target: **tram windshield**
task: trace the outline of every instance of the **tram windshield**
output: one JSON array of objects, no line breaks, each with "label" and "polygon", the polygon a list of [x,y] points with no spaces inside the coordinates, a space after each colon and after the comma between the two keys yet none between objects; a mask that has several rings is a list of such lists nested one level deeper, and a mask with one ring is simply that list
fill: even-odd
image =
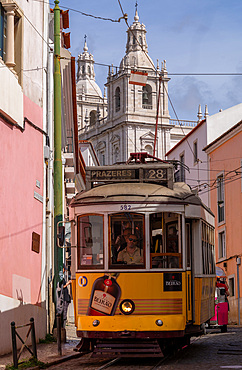
[{"label": "tram windshield", "polygon": [[103,216],[99,215],[84,215],[78,217],[78,251],[77,255],[78,259],[78,268],[88,267],[92,266],[98,268],[102,268],[103,266],[103,230]]},{"label": "tram windshield", "polygon": [[182,262],[182,253],[180,233],[180,215],[174,213],[166,212],[150,214],[150,268],[181,268]]},{"label": "tram windshield", "polygon": [[144,267],[145,256],[144,249],[144,215],[128,212],[126,213],[121,213],[115,214],[110,216],[111,242],[111,249],[110,264],[115,266],[120,265],[124,267],[126,266],[130,268],[140,267]]},{"label": "tram windshield", "polygon": [[[82,215],[78,217],[77,252],[77,261],[78,269],[86,268],[97,269],[104,269],[104,253],[106,257],[107,255],[109,268],[135,269],[139,268],[158,269],[163,269],[182,268],[181,218],[180,214],[168,212],[163,212],[150,214],[146,219],[149,223],[148,227],[145,226],[145,218],[144,214],[129,212],[122,212],[109,215],[108,222],[108,245],[104,248],[104,219],[103,215],[93,214]],[[144,232],[149,230],[148,235]]]}]

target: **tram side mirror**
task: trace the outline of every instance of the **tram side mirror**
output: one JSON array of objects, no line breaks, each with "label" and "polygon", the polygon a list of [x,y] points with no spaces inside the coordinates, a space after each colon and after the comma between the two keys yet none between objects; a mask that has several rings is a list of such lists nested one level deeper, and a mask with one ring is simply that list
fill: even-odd
[{"label": "tram side mirror", "polygon": [[65,226],[60,226],[59,224],[57,237],[58,243],[59,246],[63,246],[65,242]]}]

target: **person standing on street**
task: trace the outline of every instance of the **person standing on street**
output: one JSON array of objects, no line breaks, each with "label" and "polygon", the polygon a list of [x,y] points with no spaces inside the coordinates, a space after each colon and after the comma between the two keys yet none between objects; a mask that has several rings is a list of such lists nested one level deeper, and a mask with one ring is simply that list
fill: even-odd
[{"label": "person standing on street", "polygon": [[71,296],[69,292],[68,286],[70,285],[72,281],[70,280],[69,279],[66,283],[65,277],[65,273],[66,271],[68,275],[68,272],[66,268],[65,264],[63,264],[63,278],[62,282],[63,286],[63,327],[64,329],[66,324],[67,318],[68,307],[71,302]]}]

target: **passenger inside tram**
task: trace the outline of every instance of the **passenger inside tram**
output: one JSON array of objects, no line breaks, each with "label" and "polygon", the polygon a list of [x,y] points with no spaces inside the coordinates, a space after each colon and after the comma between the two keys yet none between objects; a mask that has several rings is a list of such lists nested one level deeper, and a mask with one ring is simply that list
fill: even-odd
[{"label": "passenger inside tram", "polygon": [[139,264],[143,263],[143,250],[139,249],[137,245],[138,240],[136,235],[132,234],[128,237],[127,242],[127,246],[122,250],[118,253],[117,262],[122,262],[128,264]]},{"label": "passenger inside tram", "polygon": [[115,215],[110,216],[111,236],[111,264],[114,265],[118,264],[123,265],[138,265],[143,264],[143,251],[144,229],[144,216],[139,214],[132,213],[126,212],[128,213],[113,214]]}]

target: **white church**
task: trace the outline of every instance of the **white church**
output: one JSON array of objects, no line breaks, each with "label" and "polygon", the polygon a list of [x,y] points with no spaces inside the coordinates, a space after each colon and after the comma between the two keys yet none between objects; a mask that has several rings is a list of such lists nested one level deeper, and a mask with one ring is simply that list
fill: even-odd
[{"label": "white church", "polygon": [[[106,85],[107,91],[103,96],[100,88],[95,81],[94,64],[94,59],[92,54],[88,52],[87,42],[85,41],[83,52],[78,58],[77,87],[77,104],[79,135],[79,139],[91,142],[101,165],[108,165],[126,162],[130,154],[136,152],[146,152],[153,155],[155,141],[155,156],[161,159],[165,159],[165,154],[179,141],[196,126],[201,119],[201,111],[198,115],[198,121],[179,121],[170,118],[168,106],[168,83],[170,79],[166,67],[167,62],[163,61],[160,69],[157,61],[156,68],[148,53],[148,48],[146,40],[146,26],[140,23],[138,13],[136,9],[133,23],[127,31],[126,52],[117,69],[109,68]],[[131,70],[148,73],[146,85],[142,86],[130,83]]]}]

